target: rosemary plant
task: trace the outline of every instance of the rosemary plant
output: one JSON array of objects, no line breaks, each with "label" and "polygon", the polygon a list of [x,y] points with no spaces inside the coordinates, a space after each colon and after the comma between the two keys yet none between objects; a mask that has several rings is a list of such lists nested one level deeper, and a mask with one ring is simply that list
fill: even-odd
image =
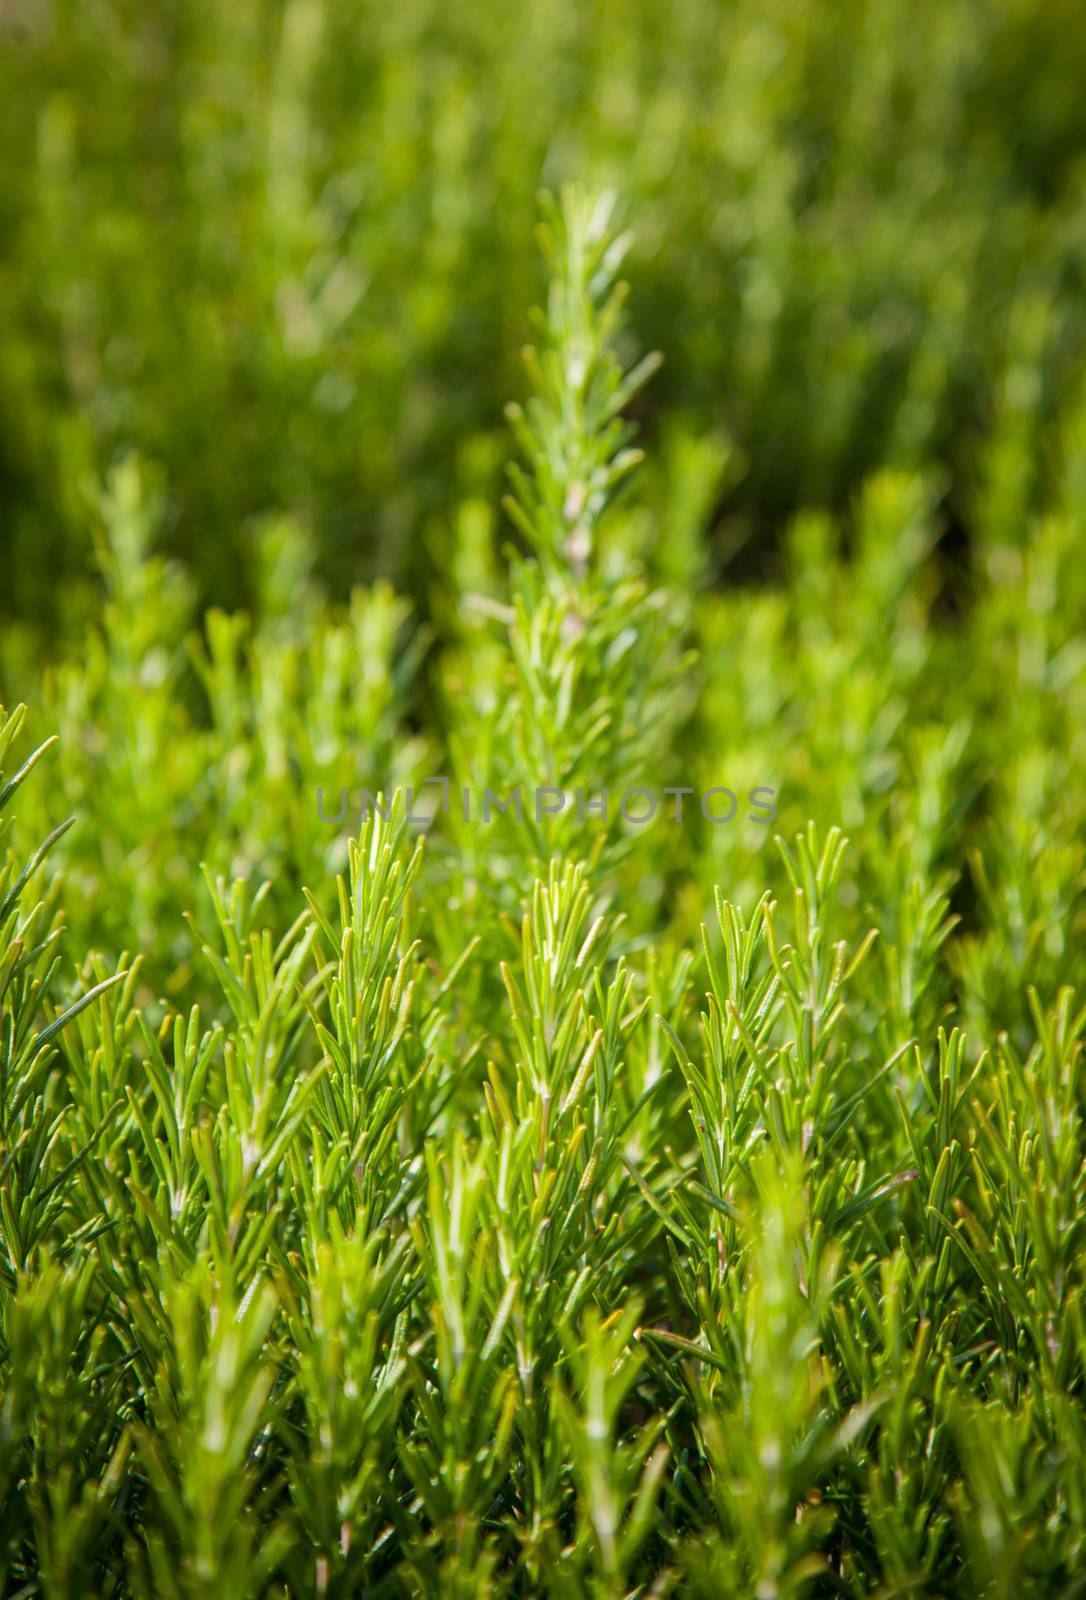
[{"label": "rosemary plant", "polygon": [[[1047,511],[1002,514],[1025,455],[1019,389],[1005,395],[975,512],[976,558],[959,616],[945,617],[938,473],[894,467],[869,474],[845,521],[812,509],[789,521],[778,576],[758,586],[715,587],[705,537],[722,451],[652,440],[687,475],[681,493],[639,462],[632,412],[653,366],[631,347],[610,198],[572,188],[544,210],[548,290],[527,367],[532,396],[510,414],[517,445],[505,548],[495,513],[470,494],[430,539],[444,588],[426,627],[386,584],[327,599],[299,526],[264,523],[254,536],[255,611],[205,611],[158,552],[162,486],[136,455],[118,465],[96,501],[102,613],[25,709],[0,721],[0,1588],[14,1597],[483,1596],[1052,1597],[1079,1595],[1086,1566],[1086,1301],[1084,616],[1085,408],[1069,402]],[[763,787],[778,814],[723,816],[703,799]],[[640,789],[660,812],[642,821],[621,800]]]}]

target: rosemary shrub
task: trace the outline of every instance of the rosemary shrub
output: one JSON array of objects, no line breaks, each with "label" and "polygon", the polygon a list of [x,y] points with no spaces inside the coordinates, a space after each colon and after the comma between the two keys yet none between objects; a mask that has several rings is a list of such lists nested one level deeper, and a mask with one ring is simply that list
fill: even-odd
[{"label": "rosemary shrub", "polygon": [[[116,467],[98,501],[103,608],[81,650],[47,673],[38,704],[0,720],[0,1539],[3,1592],[51,1597],[432,1596],[1061,1596],[1080,1594],[1086,1555],[1083,789],[1086,405],[1067,407],[1052,506],[1040,522],[1002,514],[1021,443],[1013,406],[990,438],[967,603],[953,620],[940,611],[939,483],[929,471],[870,475],[846,525],[811,511],[788,524],[779,582],[724,591],[708,584],[704,524],[720,463],[688,448],[681,493],[637,472],[629,409],[653,365],[630,352],[609,199],[570,189],[543,219],[550,287],[515,432],[508,549],[498,550],[493,512],[471,496],[457,508],[429,633],[387,584],[326,600],[296,527],[264,525],[255,553],[258,612],[205,612],[155,547],[160,485],[136,456]],[[612,806],[468,818],[451,802],[422,839],[404,800],[437,775],[460,791],[774,788],[778,828],[690,811],[681,827],[634,827]],[[328,826],[315,800],[347,783],[380,793],[355,830]]]}]

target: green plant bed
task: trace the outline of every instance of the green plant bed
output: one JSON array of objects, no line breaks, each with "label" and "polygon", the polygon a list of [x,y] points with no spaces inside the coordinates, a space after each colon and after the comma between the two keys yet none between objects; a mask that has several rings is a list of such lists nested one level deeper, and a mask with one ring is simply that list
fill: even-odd
[{"label": "green plant bed", "polygon": [[774,582],[714,588],[707,534],[721,463],[712,435],[686,437],[671,492],[641,466],[630,417],[654,363],[629,358],[610,198],[575,188],[544,210],[549,291],[528,363],[532,397],[509,413],[518,448],[502,544],[495,507],[469,493],[437,547],[427,624],[385,583],[328,598],[297,525],[266,524],[253,554],[254,614],[198,608],[183,572],[160,554],[162,483],[137,455],[123,459],[96,496],[98,614],[42,678],[35,703],[0,720],[0,1398],[0,1573],[10,1596],[752,1596],[1075,1596],[1086,1568],[1084,985],[1086,408],[1067,401],[1044,516],[1010,513],[1023,443],[1012,406],[988,439],[970,576],[947,614],[939,471],[890,465],[866,475],[843,519],[812,509],[787,522]]}]

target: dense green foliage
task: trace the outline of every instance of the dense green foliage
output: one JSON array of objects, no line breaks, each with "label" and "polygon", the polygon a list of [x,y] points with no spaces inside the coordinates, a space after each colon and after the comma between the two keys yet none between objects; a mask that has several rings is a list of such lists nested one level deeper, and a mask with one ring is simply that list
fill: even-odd
[{"label": "dense green foliage", "polygon": [[[681,434],[671,476],[640,468],[627,417],[651,365],[627,362],[609,201],[571,190],[545,222],[551,288],[528,366],[533,398],[509,414],[520,451],[508,512],[517,547],[499,548],[498,508],[470,495],[457,507],[423,625],[387,584],[329,599],[299,526],[266,522],[253,545],[254,614],[197,609],[194,586],[156,550],[166,506],[159,477],[133,454],[111,472],[93,511],[104,606],[0,732],[6,865],[0,873],[0,1548],[5,1593],[63,1596],[417,1595],[1068,1596],[1086,1566],[1086,1140],[1084,1097],[1086,778],[1086,403],[1072,395],[1049,422],[1043,510],[1032,509],[1041,386],[1015,368],[976,463],[969,574],[953,573],[940,546],[940,472],[892,465],[868,475],[844,518],[807,509],[784,530],[780,583],[714,589],[707,527],[722,469],[714,439]],[[464,816],[459,796],[545,786],[610,795],[609,808]],[[777,791],[777,821],[710,822],[697,797],[721,787]],[[617,800],[625,789],[692,788],[681,820],[624,821]],[[391,789],[449,778],[450,802],[423,839]],[[387,797],[360,824],[322,821],[316,797],[369,786]],[[205,459],[212,497],[234,449]]]},{"label": "dense green foliage", "polygon": [[504,456],[500,407],[517,388],[526,309],[536,298],[535,190],[577,177],[620,187],[638,224],[630,270],[637,341],[669,358],[647,404],[659,471],[681,494],[690,439],[716,445],[714,566],[736,552],[757,567],[790,511],[817,503],[840,511],[875,467],[943,464],[953,522],[970,524],[981,475],[976,456],[1008,383],[1026,419],[1025,498],[1045,501],[1049,485],[1038,467],[1084,355],[1086,42],[1078,0],[674,0],[668,5],[546,0],[521,9],[464,1],[263,0],[3,0],[0,16],[0,608],[22,626],[6,630],[5,654],[30,663],[59,627],[75,637],[97,607],[86,555],[86,486],[128,445],[165,468],[168,496],[160,538],[187,562],[204,602],[253,606],[249,528],[286,515],[308,530],[335,591],[383,574],[426,608],[435,549],[457,497],[495,498]]}]

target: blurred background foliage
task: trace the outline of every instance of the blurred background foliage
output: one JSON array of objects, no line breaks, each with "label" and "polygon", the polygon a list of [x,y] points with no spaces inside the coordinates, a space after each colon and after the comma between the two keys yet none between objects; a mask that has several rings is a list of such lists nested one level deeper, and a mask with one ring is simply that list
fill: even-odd
[{"label": "blurred background foliage", "polygon": [[332,594],[384,575],[427,610],[462,502],[495,498],[506,450],[501,406],[521,385],[518,355],[540,284],[534,233],[538,188],[576,177],[618,185],[638,228],[631,261],[631,347],[665,349],[667,365],[640,408],[665,494],[691,494],[690,453],[712,454],[698,513],[711,530],[709,575],[763,576],[797,507],[846,507],[874,466],[937,466],[949,595],[966,580],[985,483],[980,444],[1009,404],[1024,417],[1017,500],[1044,501],[1050,433],[1084,354],[1086,39],[1075,0],[748,0],[627,3],[544,0],[528,8],[357,0],[2,0],[0,15],[0,593],[8,690],[27,692],[40,653],[80,635],[100,603],[87,532],[94,484],[129,445],[162,469],[161,549],[184,558],[199,603],[260,609],[253,545],[268,518],[292,518]]}]

